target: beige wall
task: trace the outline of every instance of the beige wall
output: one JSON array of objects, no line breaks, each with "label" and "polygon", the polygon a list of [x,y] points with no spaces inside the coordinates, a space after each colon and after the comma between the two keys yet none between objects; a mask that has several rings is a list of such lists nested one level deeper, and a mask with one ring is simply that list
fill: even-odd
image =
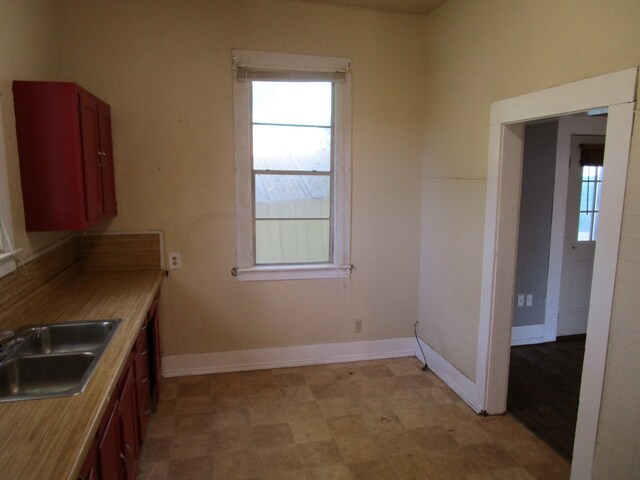
[{"label": "beige wall", "polygon": [[[421,337],[471,379],[475,378],[486,179],[489,109],[492,101],[638,65],[640,60],[640,6],[636,0],[597,1],[574,0],[570,1],[544,0],[514,2],[510,0],[450,0],[427,18],[427,106],[423,174],[420,303]],[[640,189],[640,131],[635,127],[616,290],[610,353],[607,366],[603,413],[601,418],[594,474],[599,479],[639,478],[640,474],[640,443],[638,437],[640,409],[640,365],[637,346],[640,339],[640,241],[639,216]]]},{"label": "beige wall", "polygon": [[[422,125],[424,19],[418,16],[389,14],[302,2],[259,0],[219,1],[109,1],[89,2],[68,0],[61,3],[61,51],[63,78],[76,81],[111,103],[112,111],[119,216],[108,225],[109,230],[163,229],[166,234],[166,251],[182,251],[183,269],[170,274],[164,286],[163,354],[180,354],[411,336],[417,311]],[[352,262],[355,266],[351,279],[238,283],[229,273],[235,262],[235,201],[231,65],[231,48],[349,57],[353,60],[353,107]],[[354,319],[364,319],[363,334],[354,334]]]},{"label": "beige wall", "polygon": [[15,128],[15,122],[11,89],[13,80],[45,80],[56,79],[59,65],[57,37],[57,16],[54,2],[45,2],[34,0],[17,1],[9,0],[0,0],[0,67],[0,97],[4,127],[5,150],[14,235],[14,243],[23,250],[20,255],[23,259],[34,251],[40,249],[65,236],[59,233],[41,233],[27,235],[25,231]]}]

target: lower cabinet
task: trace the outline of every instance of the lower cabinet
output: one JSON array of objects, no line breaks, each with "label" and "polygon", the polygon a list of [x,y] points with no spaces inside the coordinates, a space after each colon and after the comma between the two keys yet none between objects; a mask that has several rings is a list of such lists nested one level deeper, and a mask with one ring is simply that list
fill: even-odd
[{"label": "lower cabinet", "polygon": [[135,352],[132,351],[129,358],[128,365],[125,371],[123,382],[118,400],[118,413],[122,443],[122,452],[124,464],[124,478],[127,480],[133,480],[136,476],[140,449],[138,428],[137,413],[136,385],[134,373],[134,360]]},{"label": "lower cabinet", "polygon": [[100,477],[98,471],[98,442],[94,441],[88,453],[78,478],[80,480],[98,480]]},{"label": "lower cabinet", "polygon": [[159,391],[160,367],[159,336],[157,306],[160,297],[158,292],[142,326],[118,383],[114,394],[109,404],[96,434],[96,438],[89,451],[77,480],[135,480],[137,473],[138,461],[141,453],[152,402],[157,402]]}]

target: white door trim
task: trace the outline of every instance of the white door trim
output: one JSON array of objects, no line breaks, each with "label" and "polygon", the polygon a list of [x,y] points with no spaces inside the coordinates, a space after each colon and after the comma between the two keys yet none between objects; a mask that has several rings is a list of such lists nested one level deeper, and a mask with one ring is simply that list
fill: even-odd
[{"label": "white door trim", "polygon": [[518,211],[522,162],[523,122],[604,107],[609,108],[605,159],[608,169],[603,185],[600,232],[595,255],[586,349],[582,381],[571,479],[590,478],[594,453],[603,383],[623,206],[635,97],[637,69],[632,68],[492,103],[490,123],[488,170],[476,381],[478,402],[489,413],[503,413],[506,408],[518,224]]}]

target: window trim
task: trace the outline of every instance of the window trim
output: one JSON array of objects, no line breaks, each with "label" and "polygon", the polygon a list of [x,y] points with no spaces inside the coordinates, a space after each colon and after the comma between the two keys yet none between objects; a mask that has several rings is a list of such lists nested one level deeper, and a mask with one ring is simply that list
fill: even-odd
[{"label": "window trim", "polygon": [[[233,49],[233,63],[234,154],[236,175],[236,273],[238,281],[281,280],[323,278],[346,278],[350,276],[351,177],[351,88],[350,59],[344,58],[241,50]],[[250,81],[238,81],[237,68],[261,69],[272,71],[320,72],[325,73],[344,72],[344,81],[334,81],[335,151],[334,166],[334,201],[332,207],[333,223],[333,262],[283,265],[255,265],[254,252],[253,199],[250,135],[251,122]]]}]

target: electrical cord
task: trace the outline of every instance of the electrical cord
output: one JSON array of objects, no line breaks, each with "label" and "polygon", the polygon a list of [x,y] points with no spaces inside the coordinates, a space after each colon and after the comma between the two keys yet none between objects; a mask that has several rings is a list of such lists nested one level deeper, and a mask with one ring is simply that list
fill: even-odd
[{"label": "electrical cord", "polygon": [[417,320],[414,325],[414,333],[416,340],[416,341],[424,359],[424,365],[422,369],[424,371],[428,371],[429,369],[427,362],[426,356],[422,347],[419,340],[417,333],[417,326],[419,322]]}]

